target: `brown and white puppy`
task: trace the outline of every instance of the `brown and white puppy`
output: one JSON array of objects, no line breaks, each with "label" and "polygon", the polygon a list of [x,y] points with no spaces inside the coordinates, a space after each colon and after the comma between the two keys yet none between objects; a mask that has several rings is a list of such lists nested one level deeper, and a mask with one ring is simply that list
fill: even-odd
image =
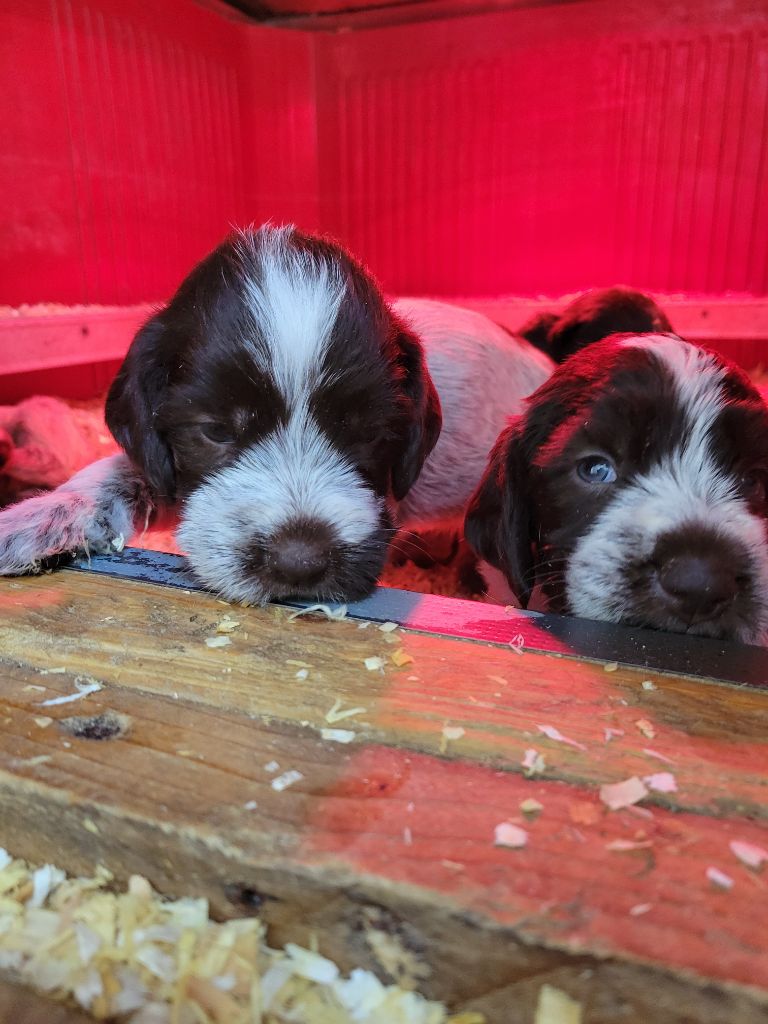
[{"label": "brown and white puppy", "polygon": [[639,334],[672,332],[672,327],[666,315],[650,295],[621,285],[587,291],[573,299],[560,313],[546,312],[536,315],[519,330],[521,335],[559,364],[576,352],[612,334],[621,333]]},{"label": "brown and white puppy", "polygon": [[[226,597],[257,602],[294,595],[323,600],[351,600],[370,592],[381,572],[396,520],[458,513],[479,481],[490,445],[504,422],[504,413],[548,376],[552,364],[525,342],[515,342],[483,316],[437,303],[411,299],[387,304],[371,276],[338,245],[294,229],[268,227],[236,233],[192,270],[170,302],[138,333],[110,391],[106,410],[107,424],[125,453],[89,466],[60,488],[0,512],[0,575],[34,571],[57,554],[118,549],[145,520],[165,511],[178,519],[177,541],[200,580]],[[432,375],[440,388],[450,424],[437,446],[442,412]]]},{"label": "brown and white puppy", "polygon": [[755,643],[764,642],[768,628],[768,407],[748,378],[738,367],[673,335],[613,336],[571,356],[529,399],[524,413],[510,422],[497,441],[483,481],[470,502],[465,525],[467,539],[477,553],[501,573],[522,605],[527,605],[534,587],[539,587],[549,609],[588,618]]}]

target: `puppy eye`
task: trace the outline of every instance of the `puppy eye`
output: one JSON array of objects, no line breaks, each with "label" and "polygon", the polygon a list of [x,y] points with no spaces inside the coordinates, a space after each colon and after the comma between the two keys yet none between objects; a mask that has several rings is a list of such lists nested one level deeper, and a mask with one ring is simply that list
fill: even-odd
[{"label": "puppy eye", "polygon": [[579,461],[577,465],[577,472],[580,478],[587,483],[595,485],[609,485],[617,480],[617,472],[611,461],[602,456],[590,456]]},{"label": "puppy eye", "polygon": [[231,426],[225,423],[214,422],[200,423],[199,428],[206,439],[217,444],[223,444],[230,443],[236,440],[234,432]]},{"label": "puppy eye", "polygon": [[768,479],[764,470],[754,470],[747,473],[742,474],[739,481],[739,493],[746,500],[750,500],[756,502],[764,502],[768,496]]}]

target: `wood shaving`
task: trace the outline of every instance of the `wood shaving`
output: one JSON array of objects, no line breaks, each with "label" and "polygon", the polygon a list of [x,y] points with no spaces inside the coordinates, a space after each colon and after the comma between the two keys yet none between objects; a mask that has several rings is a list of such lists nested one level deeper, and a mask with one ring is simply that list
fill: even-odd
[{"label": "wood shaving", "polygon": [[765,862],[768,862],[768,851],[760,846],[741,840],[732,840],[729,844],[732,853],[744,864],[752,869],[759,870]]},{"label": "wood shaving", "polygon": [[445,725],[442,730],[443,737],[448,741],[453,741],[461,739],[465,734],[465,729],[460,726]]},{"label": "wood shaving", "polygon": [[342,743],[350,743],[355,739],[356,733],[351,730],[327,728],[321,728],[321,737],[325,740]]},{"label": "wood shaving", "polygon": [[273,773],[279,770],[280,765],[277,761],[273,760],[264,765],[264,769],[269,773]]},{"label": "wood shaving", "polygon": [[610,851],[619,852],[628,852],[650,848],[653,844],[652,840],[635,841],[622,839],[616,839],[606,844],[606,849]]},{"label": "wood shaving", "polygon": [[651,790],[664,793],[671,793],[677,791],[677,785],[675,777],[671,772],[661,772],[642,777],[644,784]]},{"label": "wood shaving", "polygon": [[543,804],[534,798],[528,798],[520,802],[520,810],[526,817],[533,818],[537,817],[543,809]]},{"label": "wood shaving", "polygon": [[229,615],[225,615],[222,619],[216,626],[216,634],[227,634],[232,632],[240,626],[240,622],[232,619]]},{"label": "wood shaving", "polygon": [[657,688],[656,684],[651,680],[644,680],[641,685],[643,690],[650,691],[656,690]]},{"label": "wood shaving", "polygon": [[527,845],[528,839],[528,834],[526,830],[509,822],[503,822],[495,826],[494,833],[494,845],[503,847],[514,848],[521,848]]},{"label": "wood shaving", "polygon": [[40,728],[47,728],[53,723],[54,719],[46,716],[42,716],[40,717],[34,717],[34,721],[36,725]]},{"label": "wood shaving", "polygon": [[716,887],[727,891],[733,888],[734,884],[734,880],[719,869],[713,866],[709,866],[706,870],[706,877]]},{"label": "wood shaving", "polygon": [[67,672],[67,668],[62,666],[48,669],[41,669],[39,672],[40,675],[58,674],[63,674]]},{"label": "wood shaving", "polygon": [[533,1024],[582,1024],[582,1004],[573,999],[565,992],[548,984],[544,984],[540,990]]},{"label": "wood shaving", "polygon": [[194,1021],[200,1024],[286,1024],[460,1024],[483,1024],[485,1018],[472,1012],[451,1016],[443,1005],[394,985],[384,985],[372,973],[358,968],[345,978],[333,960],[289,942],[283,951],[267,947],[262,923],[254,917],[217,923],[210,920],[207,900],[187,898],[167,902],[156,895],[145,878],[133,875],[125,892],[115,893],[106,888],[112,878],[104,869],[93,878],[69,879],[51,864],[36,869],[0,850],[0,890],[3,894],[3,927],[0,931],[0,958],[16,980],[61,1001],[78,1004],[95,1018],[140,1021]]},{"label": "wood shaving", "polygon": [[309,675],[309,669],[303,668],[298,670],[295,674],[295,678],[298,680],[303,681],[307,679]]},{"label": "wood shaving", "polygon": [[608,743],[615,737],[622,737],[625,735],[625,731],[622,729],[618,729],[609,727],[604,729],[604,738],[606,743]]},{"label": "wood shaving", "polygon": [[538,774],[542,774],[546,768],[546,762],[544,756],[540,754],[533,748],[526,750],[523,758],[521,764],[525,771],[525,774],[529,777]]},{"label": "wood shaving", "polygon": [[618,810],[632,805],[648,796],[648,790],[640,778],[634,776],[624,781],[612,784],[605,784],[600,787],[600,799],[612,810]]},{"label": "wood shaving", "polygon": [[293,785],[304,778],[303,773],[295,769],[289,770],[271,780],[271,786],[275,791],[280,792]]},{"label": "wood shaving", "polygon": [[54,706],[66,704],[86,697],[103,689],[102,685],[98,681],[85,677],[75,677],[74,684],[77,692],[76,693],[53,698],[40,702],[40,706]]},{"label": "wood shaving", "polygon": [[319,613],[325,616],[325,618],[331,621],[340,621],[347,618],[347,606],[344,604],[333,607],[327,604],[315,604],[292,612],[288,617],[289,622],[301,616],[312,613]]},{"label": "wood shaving", "polygon": [[604,664],[603,669],[604,671],[609,673],[616,672],[619,667],[619,663],[614,661],[615,662],[609,662]]},{"label": "wood shaving", "polygon": [[655,738],[656,733],[652,724],[646,719],[640,719],[634,723],[636,727],[646,738],[651,739]]},{"label": "wood shaving", "polygon": [[402,648],[396,649],[391,656],[391,660],[398,668],[414,662],[414,657],[407,653]]},{"label": "wood shaving", "polygon": [[383,671],[385,663],[384,658],[377,656],[372,656],[364,659],[364,665],[368,671]]},{"label": "wood shaving", "polygon": [[519,633],[514,636],[509,642],[509,646],[516,654],[521,655],[523,654],[525,640],[523,635]]},{"label": "wood shaving", "polygon": [[339,699],[337,699],[331,709],[326,713],[325,718],[327,722],[332,724],[356,715],[365,713],[368,710],[364,707],[354,707],[343,710],[343,702]]},{"label": "wood shaving", "polygon": [[587,751],[588,748],[583,744],[577,741],[565,736],[556,728],[552,726],[539,724],[538,728],[544,735],[553,740],[573,747],[582,751]]},{"label": "wood shaving", "polygon": [[637,916],[641,916],[649,912],[653,908],[653,904],[649,903],[644,903],[638,904],[632,906],[629,911],[630,916],[636,917]]},{"label": "wood shaving", "polygon": [[661,753],[652,749],[648,748],[643,748],[642,752],[648,756],[655,758],[664,762],[671,765],[675,763],[672,759]]},{"label": "wood shaving", "polygon": [[397,630],[399,624],[395,622],[388,621],[380,624],[377,628],[384,633],[390,633]]},{"label": "wood shaving", "polygon": [[220,648],[231,644],[232,642],[231,637],[219,635],[214,637],[209,637],[205,639],[205,645],[210,648]]}]

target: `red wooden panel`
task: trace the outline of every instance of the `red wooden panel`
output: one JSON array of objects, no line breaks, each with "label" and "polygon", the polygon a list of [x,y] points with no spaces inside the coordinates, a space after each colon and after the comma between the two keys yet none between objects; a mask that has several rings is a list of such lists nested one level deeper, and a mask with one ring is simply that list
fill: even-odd
[{"label": "red wooden panel", "polygon": [[663,291],[767,293],[768,289],[768,11],[760,0],[705,0],[671,5],[661,2],[621,4],[594,2],[544,5],[480,16],[318,37],[318,110],[323,222],[367,258],[392,291],[441,294],[558,293],[619,281]]},{"label": "red wooden panel", "polygon": [[241,81],[250,72],[245,25],[183,0],[148,5],[138,0],[55,0],[45,5],[24,0],[10,0],[0,11],[0,81],[4,128],[0,209],[3,243],[0,249],[1,301],[12,303],[55,300],[67,302],[122,302],[166,296],[193,262],[221,237],[230,222],[247,218]]}]

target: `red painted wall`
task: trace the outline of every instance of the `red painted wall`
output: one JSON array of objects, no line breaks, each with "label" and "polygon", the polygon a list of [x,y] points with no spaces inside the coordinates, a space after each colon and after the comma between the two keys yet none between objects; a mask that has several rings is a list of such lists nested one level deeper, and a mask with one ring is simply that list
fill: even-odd
[{"label": "red painted wall", "polygon": [[768,294],[768,13],[764,0],[692,0],[619,3],[603,0],[533,6],[489,14],[360,31],[310,33],[257,26],[189,0],[48,0],[6,0],[0,11],[0,302],[128,303],[162,298],[232,223],[287,219],[335,233],[365,259],[391,291],[448,295],[551,294],[620,281],[661,291]]}]

